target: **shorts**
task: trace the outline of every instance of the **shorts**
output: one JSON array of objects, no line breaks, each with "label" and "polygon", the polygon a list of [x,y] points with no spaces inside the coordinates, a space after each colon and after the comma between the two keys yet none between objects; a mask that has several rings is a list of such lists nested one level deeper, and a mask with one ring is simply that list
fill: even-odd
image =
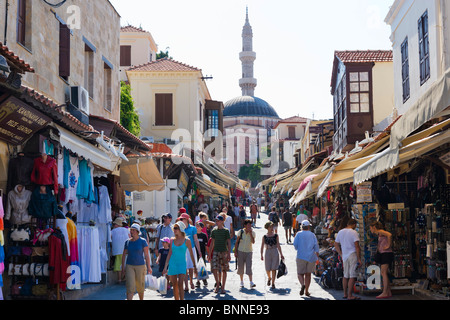
[{"label": "shorts", "polygon": [[343,266],[344,274],[344,278],[348,279],[353,278],[357,278],[358,276],[357,272],[356,272],[358,260],[357,258],[357,254],[354,252],[344,261]]},{"label": "shorts", "polygon": [[244,266],[246,271],[245,273],[250,276],[252,275],[252,260],[253,252],[243,252],[238,250],[238,260],[237,258],[238,269],[237,274],[242,275],[244,274]]},{"label": "shorts", "polygon": [[229,269],[228,252],[218,252],[214,251],[213,254],[211,261],[211,269],[214,270],[221,270],[224,272],[228,271]]},{"label": "shorts", "polygon": [[284,228],[286,230],[288,230],[292,228],[292,225],[285,225]]},{"label": "shorts", "polygon": [[128,294],[140,293],[144,293],[145,289],[145,278],[147,271],[147,269],[145,265],[134,266],[135,265],[127,265],[126,268],[126,289]]},{"label": "shorts", "polygon": [[375,261],[377,264],[384,265],[386,264],[391,265],[394,260],[394,254],[393,252],[381,253],[377,252],[377,253],[375,256]]},{"label": "shorts", "polygon": [[296,259],[297,269],[297,274],[302,274],[313,273],[315,270],[315,262],[312,262],[300,259]]},{"label": "shorts", "polygon": [[[186,252],[186,263],[187,269],[193,269],[194,267],[194,266],[193,262],[191,258],[189,249],[187,249]],[[195,261],[197,261],[197,253],[195,248],[192,248],[193,253]]]},{"label": "shorts", "polygon": [[122,256],[123,256],[121,253],[120,255],[116,255],[115,258],[114,264],[114,268],[113,270],[117,272],[121,271],[122,263]]}]

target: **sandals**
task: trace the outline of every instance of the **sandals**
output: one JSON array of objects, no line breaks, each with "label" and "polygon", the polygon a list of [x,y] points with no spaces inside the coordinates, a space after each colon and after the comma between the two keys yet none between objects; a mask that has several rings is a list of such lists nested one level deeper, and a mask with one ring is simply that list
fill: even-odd
[{"label": "sandals", "polygon": [[303,295],[305,292],[306,287],[303,285],[301,288],[300,295]]}]

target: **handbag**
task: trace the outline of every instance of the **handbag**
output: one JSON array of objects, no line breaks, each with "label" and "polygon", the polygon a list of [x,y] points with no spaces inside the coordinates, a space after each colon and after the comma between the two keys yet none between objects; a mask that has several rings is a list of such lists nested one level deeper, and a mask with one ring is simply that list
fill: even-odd
[{"label": "handbag", "polygon": [[10,237],[12,241],[19,242],[29,241],[30,239],[30,233],[29,229],[13,229],[11,232]]},{"label": "handbag", "polygon": [[32,250],[32,257],[38,256],[42,257],[43,256],[48,256],[49,254],[49,248],[47,247],[33,247]]},{"label": "handbag", "polygon": [[53,229],[49,228],[45,230],[36,229],[33,241],[33,244],[36,244],[37,242],[42,243],[47,243],[49,238],[54,231]]},{"label": "handbag", "polygon": [[33,276],[42,276],[44,277],[49,276],[49,264],[47,263],[32,263],[30,266],[30,275]]},{"label": "handbag", "polygon": [[281,260],[280,263],[278,270],[277,278],[282,278],[280,277],[284,276],[288,274],[287,268],[283,260]]}]

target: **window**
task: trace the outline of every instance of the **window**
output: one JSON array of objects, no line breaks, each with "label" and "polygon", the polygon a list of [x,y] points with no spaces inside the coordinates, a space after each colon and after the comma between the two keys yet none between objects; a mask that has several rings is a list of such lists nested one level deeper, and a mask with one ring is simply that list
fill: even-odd
[{"label": "window", "polygon": [[370,112],[370,93],[369,72],[350,72],[349,76],[350,86],[350,113],[363,113]]},{"label": "window", "polygon": [[346,81],[346,77],[345,74],[335,92],[334,97],[334,113],[335,127],[335,131],[337,131],[343,122],[346,118],[347,114],[346,113],[347,90]]},{"label": "window", "polygon": [[155,126],[173,126],[173,94],[155,94]]},{"label": "window", "polygon": [[104,107],[107,111],[112,112],[112,70],[105,62],[104,64]]},{"label": "window", "polygon": [[288,127],[288,133],[289,139],[295,140],[296,138],[296,128],[295,126],[292,126]]},{"label": "window", "polygon": [[206,110],[206,112],[207,112],[205,121],[206,121],[206,131],[209,137],[218,137],[219,131],[219,111],[217,110]]},{"label": "window", "polygon": [[127,67],[131,66],[131,46],[120,46],[120,66],[124,66]]},{"label": "window", "polygon": [[31,9],[31,5],[32,5],[30,0],[18,0],[17,24],[17,42],[23,46],[31,50],[31,21],[32,23],[31,14],[32,10]]},{"label": "window", "polygon": [[423,15],[418,21],[419,47],[420,71],[420,82],[422,86],[430,77],[430,66],[429,45],[428,22],[428,12],[426,11]]},{"label": "window", "polygon": [[70,37],[71,35],[70,30],[67,25],[60,23],[60,32],[59,55],[59,73],[60,77],[67,81],[70,75]]},{"label": "window", "polygon": [[85,69],[84,84],[84,88],[89,91],[89,95],[93,100],[94,94],[94,53],[92,49],[89,46],[85,45],[85,60],[84,65]]},{"label": "window", "polygon": [[402,70],[402,78],[403,98],[403,102],[405,102],[409,99],[410,95],[410,91],[409,70],[409,60],[408,43],[408,39],[407,37],[403,43],[402,42],[401,48]]}]

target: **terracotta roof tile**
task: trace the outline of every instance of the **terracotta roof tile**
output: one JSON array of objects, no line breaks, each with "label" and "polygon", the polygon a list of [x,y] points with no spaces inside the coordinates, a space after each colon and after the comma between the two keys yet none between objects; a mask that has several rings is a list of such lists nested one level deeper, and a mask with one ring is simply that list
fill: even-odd
[{"label": "terracotta roof tile", "polygon": [[136,32],[145,33],[149,33],[149,32],[141,28],[138,28],[131,25],[126,25],[128,26],[121,27],[121,32]]},{"label": "terracotta roof tile", "polygon": [[18,57],[15,53],[9,50],[7,46],[3,45],[2,41],[1,43],[0,41],[0,55],[2,55],[12,64],[19,70],[24,73],[29,72],[34,73],[35,71],[30,65],[23,60]]},{"label": "terracotta roof tile", "polygon": [[141,65],[132,67],[127,71],[133,71],[154,72],[185,72],[200,71],[202,70],[188,65],[168,58],[163,58],[165,59],[161,59]]},{"label": "terracotta roof tile", "polygon": [[344,63],[352,63],[373,62],[393,62],[393,50],[372,50],[362,51],[356,50],[358,51],[335,51],[335,56],[340,59]]}]

